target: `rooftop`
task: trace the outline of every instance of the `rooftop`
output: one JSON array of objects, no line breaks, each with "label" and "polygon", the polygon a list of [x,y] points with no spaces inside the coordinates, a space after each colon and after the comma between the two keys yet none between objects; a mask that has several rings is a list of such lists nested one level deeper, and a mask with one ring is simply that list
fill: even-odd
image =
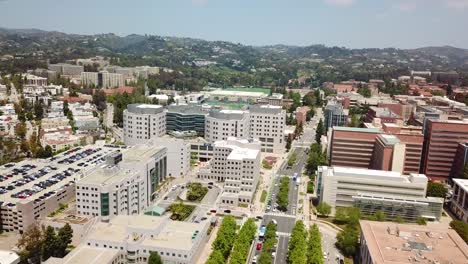
[{"label": "rooftop", "polygon": [[457,185],[464,190],[465,193],[468,193],[468,179],[453,179],[453,182]]},{"label": "rooftop", "polygon": [[468,246],[454,230],[450,230],[445,226],[434,224],[427,226],[404,224],[397,224],[390,222],[382,222],[360,221],[361,231],[365,239],[367,247],[372,258],[373,263],[386,264],[415,263],[429,264],[436,263],[441,263],[464,264],[468,263]]},{"label": "rooftop", "polygon": [[80,246],[73,250],[67,255],[62,259],[53,257],[48,259],[44,264],[80,264],[85,263],[90,264],[111,263],[116,257],[119,253],[118,249],[99,248],[95,248],[87,246]]},{"label": "rooftop", "polygon": [[334,130],[341,131],[357,132],[372,133],[379,133],[380,131],[380,129],[378,128],[364,128],[346,127],[333,127]]},{"label": "rooftop", "polygon": [[398,172],[391,171],[375,170],[368,169],[347,167],[334,166],[332,167],[326,167],[328,172],[327,176],[338,177],[346,177],[361,178],[376,179],[380,178],[382,180],[388,180],[398,182],[427,182],[427,177],[423,174],[410,174],[410,176],[404,175]]},{"label": "rooftop", "polygon": [[154,114],[161,113],[163,112],[163,108],[161,105],[145,104],[129,104],[128,106],[127,104],[127,109],[126,111],[137,114]]}]

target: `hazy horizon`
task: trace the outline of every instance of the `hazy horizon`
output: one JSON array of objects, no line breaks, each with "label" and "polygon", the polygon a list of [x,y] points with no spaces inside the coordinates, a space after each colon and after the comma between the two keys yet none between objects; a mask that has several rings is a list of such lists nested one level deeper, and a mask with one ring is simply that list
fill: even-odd
[{"label": "hazy horizon", "polygon": [[468,25],[468,0],[295,0],[291,1],[277,0],[240,0],[236,1],[220,0],[141,0],[137,2],[118,0],[102,0],[98,1],[84,0],[73,4],[69,1],[49,0],[38,1],[26,0],[0,0],[0,9],[5,11],[0,18],[0,27],[16,29],[39,29],[47,31],[57,31],[69,34],[79,34],[88,35],[112,33],[121,36],[133,34],[193,38],[214,41],[226,41],[254,46],[288,45],[295,46],[306,46],[320,44],[350,48],[388,48],[409,49],[434,46],[450,46],[468,49],[468,36],[462,33],[463,25]]}]

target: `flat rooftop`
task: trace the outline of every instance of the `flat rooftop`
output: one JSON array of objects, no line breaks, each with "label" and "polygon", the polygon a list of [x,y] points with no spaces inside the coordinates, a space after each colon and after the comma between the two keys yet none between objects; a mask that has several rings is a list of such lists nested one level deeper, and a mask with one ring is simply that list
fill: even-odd
[{"label": "flat rooftop", "polygon": [[0,167],[0,192],[1,202],[8,204],[12,206],[18,203],[23,203],[40,199],[47,199],[52,196],[50,192],[55,192],[71,184],[71,181],[76,181],[80,177],[83,170],[97,166],[103,162],[102,157],[114,150],[106,147],[88,146],[85,148],[75,148],[73,149],[48,159],[32,159],[24,160],[20,162],[7,164]]},{"label": "flat rooftop", "polygon": [[166,217],[152,216],[142,215],[134,216],[118,215],[111,220],[109,224],[101,222],[96,224],[91,232],[89,233],[88,240],[107,241],[112,241],[117,243],[134,242],[153,247],[160,247],[183,250],[190,251],[194,244],[193,237],[204,229],[206,225],[210,223],[209,219],[196,223],[183,222],[177,221],[173,221]]},{"label": "flat rooftop", "polygon": [[116,256],[120,254],[118,249],[98,248],[91,247],[87,246],[79,246],[63,258],[56,258],[52,257],[47,260],[44,264],[81,264],[83,263],[92,264],[111,263],[116,257]]},{"label": "flat rooftop", "polygon": [[233,160],[253,159],[256,159],[260,151],[256,149],[252,149],[237,147],[237,145],[229,155],[228,154],[228,159]]},{"label": "flat rooftop", "polygon": [[384,180],[388,180],[400,182],[413,182],[412,178],[418,181],[423,181],[428,179],[424,174],[411,174],[410,176],[404,175],[398,172],[391,171],[375,170],[360,168],[346,167],[334,166],[332,167],[328,167],[328,176],[337,177],[345,177],[362,178],[366,178],[375,180],[379,179]]},{"label": "flat rooftop", "polygon": [[355,132],[372,133],[379,133],[380,131],[380,129],[378,128],[364,128],[346,127],[333,127],[333,130],[342,131]]},{"label": "flat rooftop", "polygon": [[453,179],[453,182],[457,185],[464,190],[465,193],[468,193],[468,179]]},{"label": "flat rooftop", "polygon": [[361,231],[366,241],[366,245],[372,258],[373,263],[386,264],[415,263],[429,264],[436,263],[441,263],[464,264],[468,263],[468,246],[456,232],[442,225],[432,224],[426,226],[407,224],[398,224],[391,222],[382,222],[360,221]]}]

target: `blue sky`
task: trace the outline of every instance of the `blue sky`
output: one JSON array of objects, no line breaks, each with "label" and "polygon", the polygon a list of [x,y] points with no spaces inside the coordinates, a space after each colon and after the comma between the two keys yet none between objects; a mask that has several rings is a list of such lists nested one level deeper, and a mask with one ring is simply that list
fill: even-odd
[{"label": "blue sky", "polygon": [[254,45],[286,44],[299,45],[324,44],[331,46],[343,46],[352,48],[383,47],[412,48],[426,46],[452,45],[457,47],[468,48],[468,0],[126,0],[0,0],[0,27],[17,28],[35,28],[73,33],[91,34],[112,32],[121,35],[134,33],[173,36],[193,37],[211,40],[223,40]]}]

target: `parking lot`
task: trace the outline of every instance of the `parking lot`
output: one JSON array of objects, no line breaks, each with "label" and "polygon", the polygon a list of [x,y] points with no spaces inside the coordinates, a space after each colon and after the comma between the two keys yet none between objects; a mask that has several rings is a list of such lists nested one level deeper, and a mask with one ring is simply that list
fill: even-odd
[{"label": "parking lot", "polygon": [[77,176],[82,169],[86,166],[95,166],[104,162],[104,156],[108,153],[113,152],[112,148],[85,148],[77,147],[48,159],[43,159],[25,160],[15,164],[11,163],[0,166],[0,193],[3,198],[1,202],[5,203],[9,206],[14,206],[17,201],[24,199],[32,199],[37,202],[47,198],[55,193],[54,189],[65,187],[77,180]]}]

